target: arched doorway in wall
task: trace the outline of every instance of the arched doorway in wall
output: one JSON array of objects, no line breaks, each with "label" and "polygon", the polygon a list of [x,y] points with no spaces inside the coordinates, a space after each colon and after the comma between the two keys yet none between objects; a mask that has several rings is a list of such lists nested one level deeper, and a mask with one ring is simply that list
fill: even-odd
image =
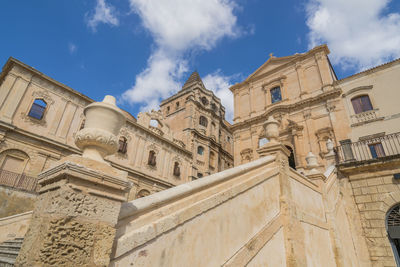
[{"label": "arched doorway in wall", "polygon": [[285,146],[290,152],[290,154],[288,158],[289,164],[290,167],[294,169],[296,169],[296,165],[295,160],[293,149],[289,146],[285,145]]},{"label": "arched doorway in wall", "polygon": [[387,214],[386,219],[386,227],[388,235],[393,251],[394,256],[398,267],[399,265],[400,267],[400,256],[399,258],[400,250],[400,202],[393,207],[391,208]]}]

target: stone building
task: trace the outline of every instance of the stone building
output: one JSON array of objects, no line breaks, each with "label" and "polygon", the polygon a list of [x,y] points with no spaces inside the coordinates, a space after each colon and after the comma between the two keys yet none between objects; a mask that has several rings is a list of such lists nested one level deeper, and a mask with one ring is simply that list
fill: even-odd
[{"label": "stone building", "polygon": [[[272,57],[244,81],[231,87],[235,105],[233,126],[224,121],[224,110],[218,98],[205,88],[198,74],[194,72],[178,93],[162,102],[160,110],[139,114],[137,122],[125,114],[125,119],[136,127],[166,139],[187,152],[191,164],[187,172],[193,181],[138,199],[126,201],[131,171],[117,162],[118,154],[105,157],[115,168],[105,165],[101,157],[92,157],[92,144],[100,154],[104,144],[86,132],[97,132],[103,122],[97,122],[90,115],[90,125],[77,124],[76,144],[83,138],[83,155],[69,155],[41,173],[38,203],[33,212],[0,219],[0,241],[5,240],[4,232],[22,238],[29,227],[16,264],[56,264],[60,266],[84,265],[137,266],[399,266],[400,236],[400,108],[399,104],[400,61],[396,60],[340,80],[336,76],[328,58],[329,50],[325,44],[304,53],[280,58]],[[7,118],[13,118],[15,111],[24,116],[16,99],[11,106],[4,101],[4,94],[0,89],[0,115],[4,117],[4,142],[27,143],[27,137],[8,135],[22,126],[11,127]],[[144,163],[175,162],[176,157],[152,146]],[[8,80],[13,85],[9,95],[22,95],[33,85],[23,86],[18,81]],[[6,160],[8,168],[29,161],[19,152],[10,155],[16,159]],[[137,168],[155,179],[160,169],[138,164]],[[134,146],[132,153],[140,154],[147,145],[144,136]],[[109,110],[110,97],[106,97],[103,103],[95,103],[85,108],[93,110],[97,105]],[[24,105],[26,115],[35,99],[31,97]],[[82,154],[72,143],[71,139],[72,154]],[[101,135],[118,137],[109,129]],[[194,179],[200,175],[210,175],[201,179]],[[116,107],[112,106],[112,110],[122,114]]]},{"label": "stone building", "polygon": [[206,89],[198,73],[195,71],[190,76],[178,93],[161,102],[160,108],[166,122],[170,125],[171,130],[175,133],[179,133],[178,137],[187,145],[193,156],[193,172],[198,178],[222,171],[233,166],[233,141],[229,123],[225,119],[225,109],[221,103],[220,99],[214,95],[212,91]]},{"label": "stone building", "polygon": [[[43,74],[31,67],[11,57],[5,65],[0,76],[0,134],[1,138],[0,155],[1,184],[21,188],[29,191],[33,190],[36,184],[36,176],[55,162],[68,155],[80,153],[73,140],[77,131],[84,126],[83,108],[94,101],[93,100]],[[165,121],[164,123],[160,112],[139,113],[138,122],[129,112],[124,112],[126,119],[126,125],[121,129],[119,138],[120,149],[115,155],[111,155],[107,159],[113,166],[119,169],[128,171],[129,180],[134,184],[129,195],[129,199],[140,197],[193,180],[193,173],[197,179],[197,173],[193,167],[193,156],[190,145],[183,142],[180,135],[173,132]],[[150,123],[151,119],[160,121],[158,127],[154,127]]]},{"label": "stone building", "polygon": [[363,229],[372,263],[378,266],[395,266],[393,257],[400,266],[400,187],[400,108],[399,104],[400,76],[400,59],[393,61],[356,74],[338,81],[338,85],[342,90],[342,97],[350,124],[350,131],[346,140],[340,140],[340,145],[337,149],[338,163],[338,169],[340,173],[350,184],[353,191],[354,199],[359,211]]},{"label": "stone building", "polygon": [[259,158],[257,151],[266,141],[263,125],[268,117],[272,116],[280,122],[280,139],[291,152],[291,166],[303,173],[306,166],[306,158],[318,158],[318,167],[321,171],[334,162],[333,146],[339,145],[339,140],[346,139],[350,129],[345,110],[341,97],[341,89],[336,86],[337,78],[327,56],[329,52],[327,46],[319,46],[303,54],[299,54],[278,58],[272,56],[260,67],[244,81],[231,87],[234,98],[234,123],[232,127],[234,138],[234,152],[235,166]]}]

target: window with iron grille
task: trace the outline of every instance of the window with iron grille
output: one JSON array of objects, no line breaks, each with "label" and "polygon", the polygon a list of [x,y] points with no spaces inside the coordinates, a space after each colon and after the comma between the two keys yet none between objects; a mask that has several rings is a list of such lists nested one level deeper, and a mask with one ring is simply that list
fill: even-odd
[{"label": "window with iron grille", "polygon": [[29,116],[38,120],[41,120],[43,117],[47,106],[46,102],[41,99],[35,99],[28,114],[28,116]]}]

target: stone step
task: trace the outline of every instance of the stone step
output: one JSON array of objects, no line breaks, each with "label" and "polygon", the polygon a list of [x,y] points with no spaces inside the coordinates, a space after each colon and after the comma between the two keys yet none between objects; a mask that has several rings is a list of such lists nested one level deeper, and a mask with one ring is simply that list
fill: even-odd
[{"label": "stone step", "polygon": [[0,249],[15,251],[19,251],[21,247],[21,245],[19,244],[10,244],[6,245],[4,244],[0,244]]},{"label": "stone step", "polygon": [[1,244],[1,245],[10,246],[15,246],[13,245],[22,246],[22,243],[24,242],[20,241],[15,242],[11,241],[6,241],[2,243]]},{"label": "stone step", "polygon": [[11,258],[15,259],[18,255],[19,251],[10,251],[8,250],[0,249],[0,257]]},{"label": "stone step", "polygon": [[16,260],[12,258],[2,257],[0,256],[0,267],[10,267],[14,266],[15,261]]}]

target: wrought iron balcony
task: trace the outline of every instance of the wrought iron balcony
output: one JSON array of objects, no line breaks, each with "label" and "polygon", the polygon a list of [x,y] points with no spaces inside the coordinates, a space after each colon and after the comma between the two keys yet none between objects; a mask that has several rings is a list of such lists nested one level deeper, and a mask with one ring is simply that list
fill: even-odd
[{"label": "wrought iron balcony", "polygon": [[37,183],[37,178],[29,176],[25,174],[21,174],[1,169],[0,170],[0,185],[3,185],[9,187],[31,192],[37,192],[37,191],[39,187]]},{"label": "wrought iron balcony", "polygon": [[338,164],[354,162],[359,162],[373,160],[377,160],[381,159],[395,156],[400,154],[400,132],[378,137],[372,138],[356,142],[352,142],[349,140],[340,141],[341,145],[336,148],[337,162]]}]

